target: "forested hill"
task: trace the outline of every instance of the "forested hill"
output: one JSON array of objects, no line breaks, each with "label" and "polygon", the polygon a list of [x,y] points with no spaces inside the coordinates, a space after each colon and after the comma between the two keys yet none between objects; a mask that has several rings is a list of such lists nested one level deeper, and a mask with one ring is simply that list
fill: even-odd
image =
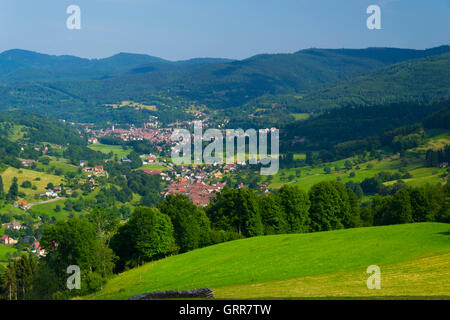
[{"label": "forested hill", "polygon": [[258,55],[244,60],[225,63],[213,63],[183,70],[176,70],[148,72],[80,84],[69,82],[53,84],[59,89],[97,101],[103,101],[109,99],[120,100],[130,96],[137,98],[145,99],[149,92],[170,92],[172,96],[176,95],[205,104],[211,108],[224,108],[241,105],[257,97],[267,94],[304,93],[308,92],[313,88],[352,76],[357,75],[401,61],[431,56],[450,51],[450,47],[445,46],[423,51],[403,49],[373,48],[358,50],[338,50],[316,49],[303,50],[293,54],[268,54]]},{"label": "forested hill", "polygon": [[[183,119],[183,108],[194,105],[203,105],[210,109],[232,110],[232,121],[241,116],[248,120],[248,115],[261,108],[286,108],[291,112],[319,110],[352,104],[365,105],[404,101],[429,102],[449,97],[450,45],[426,50],[380,48],[331,50],[327,49],[309,49],[290,54],[262,54],[240,61],[231,61],[220,59],[194,59],[186,61],[172,62],[145,55],[120,54],[107,59],[91,60],[67,56],[56,57],[18,50],[8,51],[0,55],[0,109],[21,109],[78,122],[93,122],[99,120],[129,122],[143,117],[134,110],[109,110],[103,106],[123,101],[136,101],[157,106],[158,112],[144,111],[162,117],[173,113],[179,119]],[[269,112],[266,120],[278,118],[275,113]]]},{"label": "forested hill", "polygon": [[350,105],[370,105],[392,103],[404,101],[423,103],[427,103],[437,100],[450,98],[450,53],[447,53],[439,55],[400,63],[385,67],[345,81],[337,82],[334,86],[328,87],[312,92],[299,101],[297,105],[297,109],[306,111],[328,109]]},{"label": "forested hill", "polygon": [[104,59],[86,59],[68,55],[58,56],[50,55],[24,50],[15,49],[0,53],[0,82],[7,83],[12,83],[34,81],[41,81],[45,82],[69,80],[83,80],[102,79],[129,74],[158,71],[165,71],[177,69],[184,69],[206,64],[232,61],[225,59],[214,59],[202,58],[183,61],[172,62],[161,58],[143,54],[121,53],[115,55]]}]

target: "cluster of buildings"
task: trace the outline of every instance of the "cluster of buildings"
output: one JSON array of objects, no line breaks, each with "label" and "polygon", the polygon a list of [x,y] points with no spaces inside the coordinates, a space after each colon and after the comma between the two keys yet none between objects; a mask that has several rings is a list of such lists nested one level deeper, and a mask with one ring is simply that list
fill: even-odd
[{"label": "cluster of buildings", "polygon": [[[0,239],[0,243],[4,245],[13,245],[18,243],[18,240],[14,239],[8,235],[6,234],[4,234]],[[20,230],[23,228],[24,228],[20,222],[14,221],[12,222],[2,224],[2,228],[3,227],[7,229]]]},{"label": "cluster of buildings", "polygon": [[18,243],[18,240],[13,239],[13,238],[5,234],[0,238],[0,243],[6,245],[13,245]]},{"label": "cluster of buildings", "polygon": [[112,127],[107,129],[94,130],[87,127],[85,129],[90,136],[87,141],[92,144],[98,143],[98,139],[105,136],[113,136],[118,138],[124,141],[139,141],[146,140],[151,142],[152,144],[157,145],[167,144],[171,143],[172,129],[154,128],[154,126],[150,126],[145,123],[143,128],[137,128],[132,125],[128,129]]},{"label": "cluster of buildings", "polygon": [[179,181],[173,182],[170,184],[166,195],[171,194],[175,195],[178,194],[183,194],[189,197],[189,198],[195,205],[200,206],[206,206],[210,203],[211,199],[216,198],[216,193],[221,191],[225,185],[224,183],[219,183],[208,185],[203,182],[199,180],[194,180],[186,178],[181,178]]},{"label": "cluster of buildings", "polygon": [[[26,236],[23,238],[25,242],[30,243],[32,240],[31,248],[31,252],[34,253],[39,256],[45,256],[45,251],[41,246],[39,242],[34,237]],[[0,239],[1,244],[10,246],[18,243],[18,240],[13,238],[10,236],[6,234],[4,234]],[[17,221],[13,221],[11,222],[2,224],[2,227],[4,227],[8,229],[19,230],[26,228],[19,222]]]},{"label": "cluster of buildings", "polygon": [[40,195],[41,198],[58,198],[61,192],[62,192],[62,188],[61,186],[57,186],[53,189],[55,190],[51,189],[46,190],[46,192],[41,194]]},{"label": "cluster of buildings", "polygon": [[159,175],[163,181],[171,181],[171,179],[169,175],[164,172],[159,171],[155,170],[146,169],[142,169],[143,172],[149,175]]},{"label": "cluster of buildings", "polygon": [[90,178],[93,176],[97,177],[102,176],[108,176],[107,171],[105,171],[103,166],[96,166],[94,167],[87,167],[83,168],[83,171],[87,173],[88,173],[88,178]]}]

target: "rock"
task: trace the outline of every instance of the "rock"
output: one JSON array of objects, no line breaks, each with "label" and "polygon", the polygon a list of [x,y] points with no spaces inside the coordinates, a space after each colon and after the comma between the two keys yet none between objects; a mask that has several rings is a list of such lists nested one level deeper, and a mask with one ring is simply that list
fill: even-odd
[{"label": "rock", "polygon": [[159,291],[148,293],[143,294],[130,297],[128,300],[142,300],[165,299],[194,299],[201,298],[214,299],[214,295],[212,290],[207,288],[197,289],[186,291]]}]

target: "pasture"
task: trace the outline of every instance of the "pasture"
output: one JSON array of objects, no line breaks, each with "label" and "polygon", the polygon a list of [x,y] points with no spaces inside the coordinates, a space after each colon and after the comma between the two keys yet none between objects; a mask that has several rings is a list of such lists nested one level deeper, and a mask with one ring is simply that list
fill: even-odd
[{"label": "pasture", "polygon": [[[373,295],[380,295],[384,291],[369,292],[363,279],[367,279],[366,268],[371,265],[378,265],[386,273],[387,281],[383,282],[387,289],[383,294],[398,296],[450,296],[450,286],[442,286],[442,279],[448,278],[449,270],[450,236],[450,225],[439,223],[421,223],[413,224],[352,229],[304,234],[277,235],[251,238],[224,243],[196,250],[150,263],[116,276],[107,283],[102,291],[86,297],[90,299],[125,299],[134,295],[161,290],[185,290],[208,287],[214,289],[217,298],[241,299],[258,297],[271,298],[304,298],[312,296],[330,297],[345,296],[365,297]],[[300,287],[304,283],[315,290],[308,293]],[[416,279],[416,288],[407,282],[411,279]],[[426,278],[417,278],[417,274],[422,275],[428,274]]]}]

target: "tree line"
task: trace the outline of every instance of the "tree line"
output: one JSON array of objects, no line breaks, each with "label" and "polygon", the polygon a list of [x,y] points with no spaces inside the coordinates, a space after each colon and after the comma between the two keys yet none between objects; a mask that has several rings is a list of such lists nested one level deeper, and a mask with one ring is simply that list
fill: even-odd
[{"label": "tree line", "polygon": [[[116,211],[97,208],[84,217],[53,222],[42,229],[41,246],[46,250],[46,256],[39,259],[36,264],[30,257],[23,257],[9,264],[0,277],[0,294],[3,299],[64,299],[101,290],[106,282],[113,274],[136,267],[148,262],[211,245],[232,240],[265,235],[314,232],[359,227],[429,221],[450,222],[450,185],[399,188],[393,195],[376,195],[371,203],[361,205],[360,200],[351,187],[336,181],[324,181],[316,184],[307,192],[291,185],[286,185],[276,192],[259,195],[254,190],[224,188],[206,208],[197,207],[185,195],[170,195],[152,207],[137,207],[127,222],[121,223]],[[81,269],[81,291],[69,291],[66,286],[67,275],[66,268],[71,265],[78,265]]]}]

